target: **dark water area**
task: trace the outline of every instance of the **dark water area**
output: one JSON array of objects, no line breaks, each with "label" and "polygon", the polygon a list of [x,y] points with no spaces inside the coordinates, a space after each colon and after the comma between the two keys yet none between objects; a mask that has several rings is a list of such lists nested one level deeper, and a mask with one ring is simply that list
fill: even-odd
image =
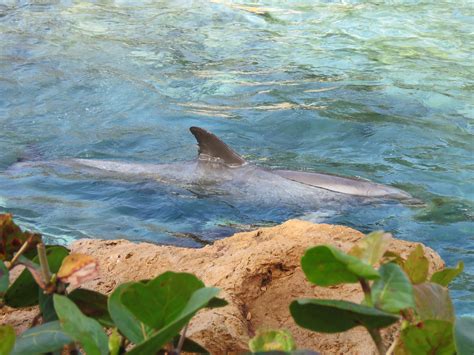
[{"label": "dark water area", "polygon": [[[344,224],[365,232],[383,228],[397,237],[423,243],[439,252],[449,266],[464,259],[466,270],[450,287],[458,314],[474,313],[474,153],[473,148],[474,76],[473,57],[474,10],[470,1],[403,1],[395,6],[381,1],[301,1],[296,4],[279,1],[249,3],[232,1],[0,1],[0,212],[12,212],[22,226],[42,232],[50,241],[64,243],[83,237],[123,238],[194,247],[254,226],[273,225],[297,216],[317,222]],[[339,211],[309,210],[297,204],[269,206],[261,203],[265,196],[257,196],[253,205],[152,181],[124,181],[33,170],[13,175],[6,172],[19,159],[62,159],[67,157],[121,160],[148,163],[168,163],[195,159],[197,152],[195,141],[187,128],[198,125],[215,133],[251,162],[264,167],[324,172],[364,178],[403,189],[427,204],[421,208],[392,203],[343,208]]]}]

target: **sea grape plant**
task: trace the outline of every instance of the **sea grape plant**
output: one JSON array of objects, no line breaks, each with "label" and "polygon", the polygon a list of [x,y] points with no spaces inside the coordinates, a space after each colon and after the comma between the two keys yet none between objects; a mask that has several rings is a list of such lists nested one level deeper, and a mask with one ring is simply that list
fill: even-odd
[{"label": "sea grape plant", "polygon": [[[320,245],[307,250],[301,260],[302,269],[309,281],[318,286],[327,287],[349,283],[359,283],[364,296],[361,304],[340,300],[314,299],[297,299],[290,304],[290,311],[296,323],[302,327],[318,332],[329,333],[343,332],[358,326],[366,327],[380,354],[384,354],[388,351],[381,336],[380,330],[400,321],[401,330],[399,339],[388,349],[389,353],[401,354],[454,354],[457,350],[458,354],[468,354],[464,348],[472,351],[474,330],[472,321],[460,319],[456,323],[453,305],[447,287],[450,282],[464,270],[462,261],[454,268],[446,268],[436,272],[429,278],[429,262],[425,255],[421,245],[417,245],[405,259],[393,252],[388,250],[392,235],[382,232],[373,232],[358,242],[346,253],[331,245]],[[472,334],[466,337],[468,326]]]},{"label": "sea grape plant", "polygon": [[283,352],[288,353],[296,350],[296,344],[292,336],[289,332],[284,330],[270,329],[259,329],[253,338],[249,340],[249,348],[252,353],[261,353],[273,351]]},{"label": "sea grape plant", "polygon": [[[13,222],[11,215],[0,215],[0,235],[2,239],[2,254],[6,262],[0,262],[0,305],[7,305],[14,308],[20,308],[39,305],[39,313],[28,330],[17,336],[10,325],[0,326],[0,354],[50,353],[67,349],[70,353],[79,346],[89,355],[116,354],[128,353],[135,354],[178,353],[182,350],[190,352],[207,353],[205,348],[185,337],[187,325],[192,317],[201,309],[226,306],[227,302],[216,297],[220,289],[205,286],[196,276],[186,273],[165,272],[153,279],[121,284],[109,296],[80,286],[86,281],[98,275],[97,260],[87,255],[71,253],[63,246],[44,246],[39,235],[21,231]],[[9,284],[9,271],[18,264],[26,267],[13,283]],[[37,246],[37,254],[26,254],[32,245]],[[24,244],[9,243],[12,239],[11,233]]]},{"label": "sea grape plant", "polygon": [[[166,272],[153,279],[121,284],[109,296],[81,287],[84,282],[97,276],[98,270],[97,260],[89,256],[71,253],[67,248],[60,246],[45,246],[38,234],[23,232],[13,222],[11,215],[0,215],[1,258],[0,267],[0,306],[6,305],[17,308],[39,305],[39,313],[28,330],[17,336],[10,325],[0,326],[0,354],[48,353],[64,350],[72,353],[79,346],[88,354],[145,354],[190,352],[205,353],[205,349],[185,336],[188,321],[201,309],[225,306],[226,302],[216,297],[220,290],[206,286],[192,274]],[[386,249],[391,236],[377,231],[358,242],[347,254],[332,246],[322,245],[308,250],[302,258],[303,271],[311,282],[320,286],[330,286],[343,283],[360,283],[364,294],[362,305],[338,300],[299,299],[291,303],[290,310],[296,322],[301,326],[319,332],[341,332],[359,325],[366,327],[382,354],[386,349],[380,335],[380,329],[401,320],[401,337],[390,347],[389,352],[397,354],[418,354],[427,353],[452,354],[455,350],[460,354],[474,354],[474,318],[465,318],[456,320],[447,286],[463,269],[462,261],[454,268],[447,268],[434,273],[428,281],[428,262],[421,246],[417,246],[406,259]],[[287,332],[269,330],[258,334],[249,344],[251,350],[257,353],[274,350],[294,354],[316,354],[310,351],[297,351],[293,340]],[[26,267],[13,283],[9,283],[9,271],[18,264]]]}]

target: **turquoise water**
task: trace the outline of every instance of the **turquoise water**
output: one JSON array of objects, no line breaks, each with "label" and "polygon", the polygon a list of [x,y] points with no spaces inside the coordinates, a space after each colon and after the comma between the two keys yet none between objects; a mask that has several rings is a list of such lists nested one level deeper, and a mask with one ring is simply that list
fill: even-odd
[{"label": "turquoise water", "polygon": [[[195,247],[252,226],[269,225],[302,215],[311,220],[345,224],[363,231],[385,228],[401,238],[422,242],[438,251],[450,266],[463,259],[467,270],[451,287],[458,314],[474,312],[474,208],[473,96],[474,10],[469,1],[359,1],[240,2],[220,1],[26,1],[0,0],[0,211],[12,212],[23,226],[41,231],[51,241],[67,242],[80,237],[124,238]],[[70,157],[111,159],[157,163],[190,160],[196,156],[196,145],[187,128],[196,124],[216,133],[251,162],[267,167],[326,172],[366,178],[405,189],[427,204],[417,208],[395,204],[364,206],[329,214],[286,206],[267,208],[230,203],[215,196],[197,195],[183,188],[146,181],[122,181],[77,175],[60,176],[48,171],[10,175],[5,171],[20,158],[55,159]]]}]

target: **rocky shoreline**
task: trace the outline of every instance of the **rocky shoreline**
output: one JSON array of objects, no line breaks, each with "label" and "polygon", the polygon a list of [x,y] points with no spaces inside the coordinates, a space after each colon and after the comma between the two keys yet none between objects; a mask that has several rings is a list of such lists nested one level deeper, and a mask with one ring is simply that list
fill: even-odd
[{"label": "rocky shoreline", "polygon": [[[187,333],[189,337],[200,343],[213,353],[236,352],[247,350],[248,339],[260,328],[282,328],[291,331],[299,349],[313,349],[325,354],[364,354],[375,353],[375,347],[367,332],[360,327],[338,334],[325,334],[313,333],[297,326],[290,316],[288,306],[293,299],[304,297],[331,298],[360,302],[363,296],[358,284],[324,288],[312,285],[305,278],[300,266],[300,260],[306,248],[319,244],[331,244],[345,251],[349,250],[356,241],[363,237],[361,233],[347,227],[313,223],[297,220],[290,220],[280,225],[237,234],[200,249],[190,249],[178,247],[153,245],[148,243],[134,243],[124,240],[81,239],[70,245],[73,251],[90,255],[98,259],[100,267],[99,277],[83,286],[109,294],[118,284],[132,280],[148,279],[168,270],[194,273],[209,286],[216,286],[222,290],[220,296],[228,301],[229,305],[223,308],[201,311],[192,321]],[[17,311],[5,306],[0,312],[0,324],[10,323],[20,332],[28,326],[37,312],[35,308]],[[393,239],[389,248],[406,257],[416,243]],[[430,262],[430,273],[444,267],[444,261],[431,249],[424,246],[425,254]],[[383,335],[388,341],[394,337],[394,328],[388,328]]]}]

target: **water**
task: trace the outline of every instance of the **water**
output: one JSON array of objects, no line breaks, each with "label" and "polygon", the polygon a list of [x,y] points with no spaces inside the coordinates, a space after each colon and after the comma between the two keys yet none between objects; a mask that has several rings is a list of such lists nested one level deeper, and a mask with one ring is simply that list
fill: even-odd
[{"label": "water", "polygon": [[[12,212],[23,226],[41,231],[51,241],[66,243],[78,237],[124,238],[193,247],[255,225],[271,225],[302,214],[310,220],[344,224],[365,231],[384,228],[405,239],[422,242],[438,251],[450,266],[463,259],[467,269],[451,288],[458,314],[474,312],[473,133],[474,100],[473,95],[474,10],[470,1],[344,1],[257,2],[203,1],[28,1],[0,0],[0,211]],[[345,210],[336,215],[279,206],[265,208],[227,203],[217,196],[196,195],[182,188],[145,181],[115,181],[83,176],[62,176],[46,171],[12,177],[2,173],[18,159],[34,157],[51,160],[67,157],[115,159],[139,162],[168,162],[190,160],[196,156],[195,143],[187,128],[195,124],[215,132],[247,159],[262,166],[326,172],[362,177],[403,188],[427,203],[424,209],[393,204]]]}]

